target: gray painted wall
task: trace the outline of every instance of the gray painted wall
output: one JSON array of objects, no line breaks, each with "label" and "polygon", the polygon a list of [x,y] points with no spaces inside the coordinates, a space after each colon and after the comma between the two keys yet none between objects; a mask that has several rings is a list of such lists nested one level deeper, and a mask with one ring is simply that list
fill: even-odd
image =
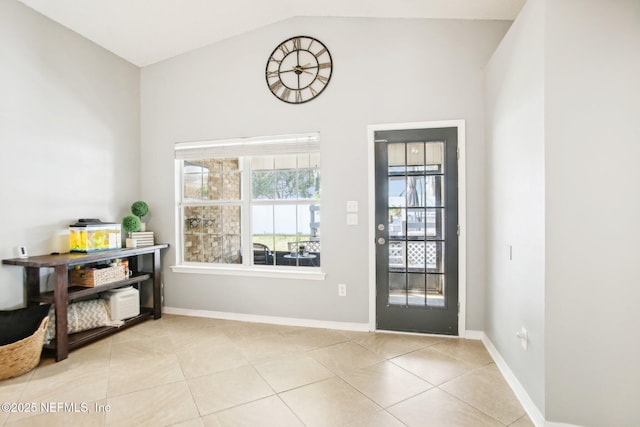
[{"label": "gray painted wall", "polygon": [[546,2],[546,55],[545,59],[546,113],[546,308],[546,411],[548,419],[590,426],[640,426],[638,400],[640,342],[638,338],[640,290],[638,275],[640,228],[637,224],[640,213],[640,62],[640,0],[554,0]]},{"label": "gray painted wall", "polygon": [[[0,258],[14,257],[14,247],[25,244],[32,255],[68,250],[68,225],[83,217],[95,217],[118,222],[140,194],[139,161],[139,69],[14,0],[2,0],[0,6],[0,143],[3,153],[0,157],[0,198],[2,205],[0,212]],[[22,268],[9,266],[0,266],[0,309],[23,305]]]},{"label": "gray painted wall", "polygon": [[[412,20],[313,18],[295,18],[144,68],[141,77],[142,109],[142,194],[151,207],[150,225],[162,241],[175,244],[175,221],[173,144],[178,141],[269,135],[320,130],[322,141],[322,201],[323,269],[327,274],[326,281],[313,281],[173,273],[168,267],[176,261],[173,246],[164,259],[165,306],[181,308],[330,321],[368,323],[368,239],[367,124],[453,119],[465,119],[467,127],[468,290],[467,328],[481,330],[484,326],[484,183],[483,68],[511,22],[497,21]],[[276,99],[267,89],[264,77],[266,59],[277,44],[296,34],[310,35],[323,41],[331,51],[336,66],[330,84],[317,100],[302,105],[288,105]],[[346,200],[357,200],[360,207],[359,226],[346,226]],[[337,283],[347,283],[347,297],[337,297]]]},{"label": "gray painted wall", "polygon": [[[544,1],[528,0],[486,68],[487,201],[487,279],[485,332],[540,410],[544,413],[545,295],[545,237],[544,218],[545,214],[544,103]],[[528,330],[530,339],[528,349],[524,351],[515,335],[522,326]]]},{"label": "gray painted wall", "polygon": [[[605,2],[598,0],[529,0],[487,68],[487,159],[488,227],[487,334],[547,420],[585,426],[640,426],[640,415],[637,409],[637,387],[640,382],[640,341],[636,338],[640,315],[636,306],[640,298],[637,275],[640,229],[635,224],[640,216],[640,168],[636,167],[640,152],[640,3],[636,0]],[[514,337],[519,321],[531,331],[531,346],[527,353],[520,350]],[[506,260],[506,244],[522,242],[514,246],[514,261]]]}]

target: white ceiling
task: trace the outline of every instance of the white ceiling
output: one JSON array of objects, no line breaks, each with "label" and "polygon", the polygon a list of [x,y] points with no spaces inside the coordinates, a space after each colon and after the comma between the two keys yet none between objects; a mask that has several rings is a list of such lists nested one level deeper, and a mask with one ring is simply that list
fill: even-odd
[{"label": "white ceiling", "polygon": [[136,65],[145,66],[200,47],[279,21],[296,16],[377,17],[410,18],[491,19],[513,20],[526,0],[306,0],[92,0],[18,0],[26,5]]}]

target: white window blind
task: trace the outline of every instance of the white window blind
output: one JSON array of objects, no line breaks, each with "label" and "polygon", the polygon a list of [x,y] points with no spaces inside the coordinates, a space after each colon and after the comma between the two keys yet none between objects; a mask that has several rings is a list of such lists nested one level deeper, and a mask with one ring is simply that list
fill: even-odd
[{"label": "white window blind", "polygon": [[233,139],[186,142],[175,143],[175,160],[189,160],[251,156],[293,154],[306,153],[320,150],[320,137],[318,132],[313,133],[295,134],[264,137],[241,138]]}]

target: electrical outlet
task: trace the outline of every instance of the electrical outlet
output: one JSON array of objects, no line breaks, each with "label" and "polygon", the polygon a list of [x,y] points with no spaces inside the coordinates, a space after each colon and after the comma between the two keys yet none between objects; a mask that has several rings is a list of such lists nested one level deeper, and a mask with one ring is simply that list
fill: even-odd
[{"label": "electrical outlet", "polygon": [[338,284],[338,295],[343,297],[346,296],[346,284]]},{"label": "electrical outlet", "polygon": [[14,251],[17,257],[23,258],[27,258],[28,256],[28,254],[26,246],[17,246]]},{"label": "electrical outlet", "polygon": [[525,350],[529,349],[528,348],[528,339],[529,341],[528,335],[528,331],[523,327],[522,326],[520,331],[516,333],[516,337],[520,339],[522,348]]}]

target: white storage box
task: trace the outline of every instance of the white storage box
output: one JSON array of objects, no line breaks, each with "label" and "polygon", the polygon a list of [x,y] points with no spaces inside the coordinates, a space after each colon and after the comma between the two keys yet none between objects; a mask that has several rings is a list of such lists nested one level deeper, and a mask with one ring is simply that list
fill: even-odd
[{"label": "white storage box", "polygon": [[127,319],[136,316],[140,314],[140,310],[139,291],[132,287],[115,289],[104,292],[101,297],[107,301],[110,311],[111,320],[116,321]]}]

